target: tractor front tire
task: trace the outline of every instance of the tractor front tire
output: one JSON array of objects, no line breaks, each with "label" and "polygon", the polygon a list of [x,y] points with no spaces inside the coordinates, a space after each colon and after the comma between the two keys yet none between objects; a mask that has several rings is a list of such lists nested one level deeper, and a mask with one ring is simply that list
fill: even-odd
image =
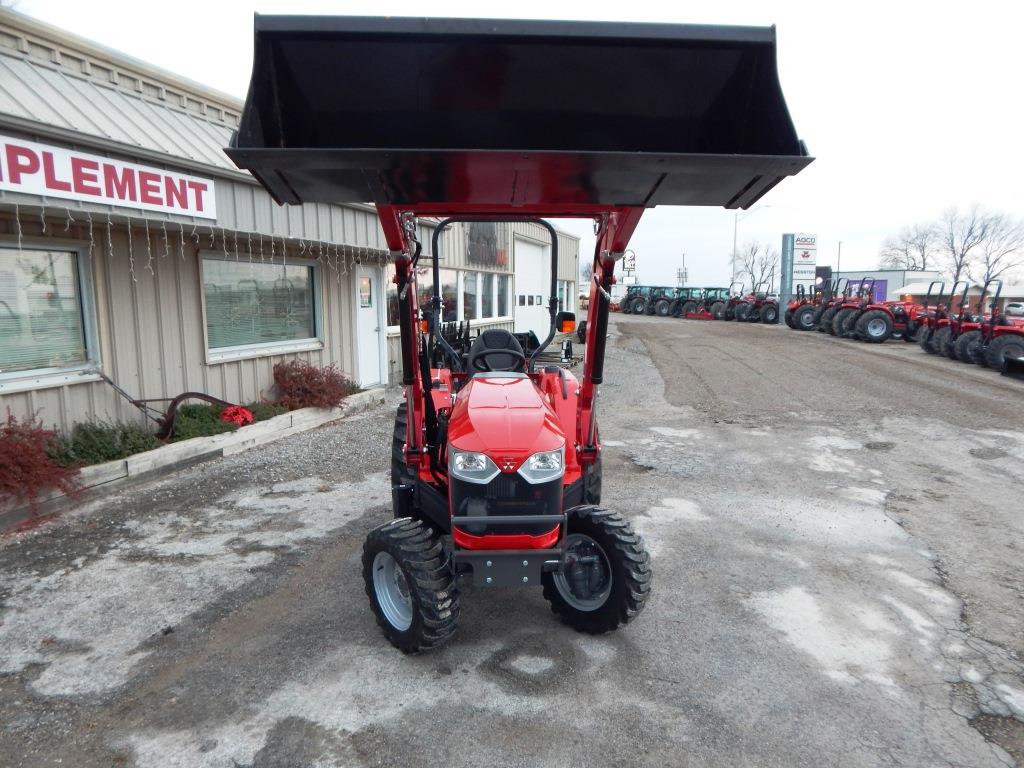
[{"label": "tractor front tire", "polygon": [[661,317],[667,317],[670,315],[671,307],[671,302],[667,299],[661,299],[654,305],[654,314],[655,314]]},{"label": "tractor front tire", "polygon": [[778,320],[778,306],[771,303],[767,303],[761,308],[760,315],[760,321],[765,324],[777,324]]},{"label": "tractor front tire", "polygon": [[965,363],[973,363],[973,358],[971,352],[972,346],[980,345],[982,338],[982,334],[980,330],[973,330],[962,334],[953,342],[952,346],[954,349],[955,359]]},{"label": "tractor front tire", "polygon": [[735,321],[742,322],[747,321],[749,317],[751,309],[751,305],[747,302],[740,302],[735,305],[734,314]]},{"label": "tractor front tire", "polygon": [[581,344],[585,344],[586,340],[587,330],[587,320],[582,320],[578,325],[576,331],[576,337],[577,341]]},{"label": "tractor front tire", "polygon": [[922,350],[929,354],[935,354],[935,349],[932,343],[934,332],[930,327],[925,326],[921,328],[918,338],[918,343]]},{"label": "tractor front tire", "polygon": [[404,653],[414,653],[439,646],[449,639],[455,631],[460,611],[459,596],[453,571],[439,535],[420,521],[409,518],[398,518],[371,530],[364,543],[362,561],[365,588],[378,623],[388,641]]},{"label": "tractor front tire", "polygon": [[631,313],[635,315],[646,315],[647,301],[644,297],[640,297],[635,299],[631,307]]},{"label": "tractor front tire", "polygon": [[792,316],[793,327],[804,332],[815,328],[817,311],[814,306],[806,305],[797,309]]},{"label": "tractor front tire", "polygon": [[889,339],[893,332],[893,325],[892,318],[883,310],[872,310],[865,313],[858,318],[855,325],[855,332],[858,338],[869,343],[882,343]]},{"label": "tractor front tire", "polygon": [[1024,335],[1016,334],[1006,334],[993,339],[986,350],[986,361],[989,367],[997,371],[1002,371],[1006,357],[1024,357]]},{"label": "tractor front tire", "polygon": [[550,602],[552,611],[568,626],[585,633],[598,634],[614,630],[632,621],[643,609],[650,592],[652,573],[650,558],[641,538],[621,516],[597,506],[583,505],[567,510],[567,535],[564,542],[569,558],[576,557],[576,563],[563,573],[546,573],[542,574],[543,596]]},{"label": "tractor front tire", "polygon": [[710,311],[714,320],[721,320],[725,319],[725,303],[721,301],[717,301],[712,304]]},{"label": "tractor front tire", "polygon": [[691,300],[687,300],[682,304],[681,311],[681,316],[685,318],[688,313],[696,312],[698,306],[696,302]]}]

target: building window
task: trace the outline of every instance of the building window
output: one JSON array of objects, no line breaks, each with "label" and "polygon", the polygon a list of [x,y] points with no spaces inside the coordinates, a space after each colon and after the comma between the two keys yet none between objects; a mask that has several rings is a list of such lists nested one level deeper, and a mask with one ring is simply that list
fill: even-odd
[{"label": "building window", "polygon": [[0,381],[12,378],[5,375],[32,371],[34,377],[43,371],[60,375],[62,369],[81,367],[90,362],[95,345],[90,340],[91,320],[84,309],[89,297],[83,289],[86,284],[77,253],[57,250],[0,248]]},{"label": "building window", "polygon": [[494,294],[495,274],[486,272],[480,274],[481,284],[481,318],[491,318],[495,316],[494,311]]},{"label": "building window", "polygon": [[478,285],[479,277],[477,272],[463,272],[462,317],[465,320],[472,320],[478,318]]},{"label": "building window", "polygon": [[557,281],[557,293],[558,311],[564,311],[566,297],[565,292],[566,283],[563,281]]},{"label": "building window", "polygon": [[510,279],[508,275],[499,275],[497,278],[497,317],[506,317],[510,315],[508,303],[509,297]]},{"label": "building window", "polygon": [[263,264],[228,261],[218,257],[203,257],[203,280],[208,348],[220,358],[245,356],[265,350],[274,352],[319,343],[318,332],[317,267],[312,264]]}]

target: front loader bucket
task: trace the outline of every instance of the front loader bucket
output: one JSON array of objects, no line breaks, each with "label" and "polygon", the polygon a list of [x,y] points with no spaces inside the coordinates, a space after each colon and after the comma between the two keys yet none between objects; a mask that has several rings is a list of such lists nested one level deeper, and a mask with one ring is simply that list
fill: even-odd
[{"label": "front loader bucket", "polygon": [[368,202],[409,206],[441,202],[503,209],[541,204],[566,210],[595,205],[652,207],[659,204],[749,207],[778,182],[812,162],[790,119],[777,75],[774,28],[542,21],[277,16],[257,16],[253,75],[239,128],[226,153],[242,168],[250,170],[279,202]]},{"label": "front loader bucket", "polygon": [[1024,357],[1005,356],[1002,371],[1003,375],[1019,379],[1024,379]]}]

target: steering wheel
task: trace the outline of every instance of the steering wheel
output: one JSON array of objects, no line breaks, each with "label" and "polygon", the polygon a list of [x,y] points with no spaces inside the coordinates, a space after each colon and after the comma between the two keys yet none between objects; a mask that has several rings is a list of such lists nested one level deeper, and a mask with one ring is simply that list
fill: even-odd
[{"label": "steering wheel", "polygon": [[487,361],[488,357],[496,355],[507,355],[518,359],[520,367],[525,367],[526,361],[526,357],[523,353],[512,349],[492,348],[481,350],[474,355],[472,361],[472,366],[475,371],[480,372],[493,372],[498,371],[507,372],[515,369],[506,368],[494,369]]}]

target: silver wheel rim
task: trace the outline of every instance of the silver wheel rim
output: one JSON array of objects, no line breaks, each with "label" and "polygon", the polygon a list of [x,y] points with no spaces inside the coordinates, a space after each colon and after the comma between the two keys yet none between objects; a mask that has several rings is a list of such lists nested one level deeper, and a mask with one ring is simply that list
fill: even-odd
[{"label": "silver wheel rim", "polygon": [[[607,600],[610,594],[613,579],[609,560],[602,547],[592,538],[584,534],[577,533],[568,535],[563,542],[568,562],[574,558],[587,559],[587,563],[579,563],[576,567],[570,566],[571,574],[564,571],[556,572],[553,579],[556,588],[563,600],[572,607],[583,612],[589,612],[599,609]],[[585,585],[576,581],[575,576],[582,576],[585,580]]]},{"label": "silver wheel rim", "polygon": [[388,552],[382,551],[376,554],[373,563],[373,585],[377,602],[385,618],[397,630],[405,632],[412,624],[412,600],[405,576],[395,559]]},{"label": "silver wheel rim", "polygon": [[868,322],[867,331],[871,337],[876,338],[882,336],[886,329],[886,324],[884,320],[879,318],[875,318]]}]

